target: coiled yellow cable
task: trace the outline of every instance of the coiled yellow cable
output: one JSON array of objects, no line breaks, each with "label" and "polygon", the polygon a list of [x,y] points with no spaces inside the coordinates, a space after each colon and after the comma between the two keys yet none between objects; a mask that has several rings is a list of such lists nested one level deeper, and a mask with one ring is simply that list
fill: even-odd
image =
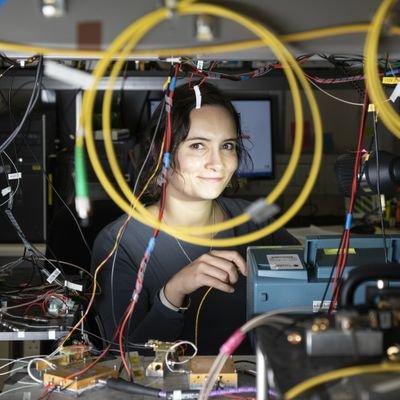
[{"label": "coiled yellow cable", "polygon": [[[322,152],[322,128],[318,108],[313,93],[302,71],[292,56],[275,36],[261,25],[256,22],[224,8],[202,4],[189,4],[177,7],[177,15],[206,14],[215,15],[233,20],[244,26],[257,35],[276,53],[282,64],[292,90],[296,121],[295,140],[293,152],[287,168],[281,180],[273,191],[265,200],[267,204],[274,202],[287,186],[297,165],[301,150],[303,127],[301,98],[293,70],[304,89],[311,111],[316,134],[314,156],[309,176],[300,195],[288,211],[272,224],[258,231],[239,237],[224,239],[213,239],[212,246],[232,246],[253,241],[271,233],[282,226],[296,214],[305,202],[315,182],[319,168]],[[119,35],[108,50],[93,72],[94,82],[93,88],[85,93],[84,102],[84,109],[85,115],[91,115],[93,110],[93,104],[96,86],[106,70],[111,59],[117,55],[123,59],[142,36],[158,23],[169,17],[169,10],[161,9],[149,14],[134,23]],[[121,173],[112,148],[109,120],[109,114],[112,85],[119,71],[122,61],[117,60],[111,72],[109,86],[104,97],[103,108],[103,124],[104,136],[110,164],[120,187],[126,196],[132,196]],[[128,204],[114,189],[104,174],[94,149],[91,122],[90,118],[85,118],[88,150],[89,155],[99,179],[110,196],[125,212],[129,212]],[[138,209],[141,214],[135,213],[134,217],[147,224],[161,229],[181,239],[192,243],[209,246],[211,240],[189,235],[189,229],[180,227],[170,227],[160,223],[153,218],[143,206],[138,205]],[[196,229],[195,233],[202,233],[226,229],[244,222],[250,218],[246,213],[234,219],[223,223]],[[118,50],[124,45],[122,52]]]},{"label": "coiled yellow cable", "polygon": [[380,33],[385,22],[386,18],[395,4],[397,0],[383,0],[372,20],[370,26],[365,42],[364,53],[366,61],[365,62],[365,68],[366,82],[370,98],[375,105],[381,119],[388,129],[395,135],[400,138],[400,116],[386,100],[386,96],[380,82],[380,77],[378,68],[377,57]]}]

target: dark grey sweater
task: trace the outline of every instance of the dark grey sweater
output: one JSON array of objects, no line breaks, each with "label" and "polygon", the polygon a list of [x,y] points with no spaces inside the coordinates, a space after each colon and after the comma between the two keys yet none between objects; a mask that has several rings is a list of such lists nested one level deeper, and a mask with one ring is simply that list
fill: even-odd
[{"label": "dark grey sweater", "polygon": [[[196,313],[201,299],[208,288],[201,288],[191,295],[191,307],[183,314],[169,309],[160,302],[158,292],[170,279],[175,274],[189,263],[174,237],[160,231],[145,274],[142,291],[133,313],[129,333],[130,342],[143,343],[150,339],[173,341],[180,339],[194,341]],[[101,288],[101,294],[96,297],[95,308],[101,319],[108,340],[112,340],[117,325],[130,302],[135,285],[139,265],[154,229],[132,219],[128,224],[118,248],[113,270],[113,258],[104,265],[98,275],[98,282]],[[215,290],[211,291],[204,302],[200,314],[198,328],[198,345],[200,354],[217,354],[221,345],[246,319],[246,280],[242,276],[237,283],[233,294],[228,294]],[[119,229],[126,219],[125,214],[104,228],[99,234],[94,244],[92,264],[93,271],[112,249]],[[283,245],[298,244],[297,240],[282,228],[269,236],[252,243],[250,245]],[[220,197],[218,201],[228,219],[242,214],[244,209],[249,205],[248,201]],[[251,221],[238,227],[217,234],[216,238],[239,236],[261,228]],[[200,246],[181,241],[181,245],[192,260],[209,251],[208,247]],[[246,244],[235,248],[245,259],[247,243]],[[244,344],[236,353],[250,353],[250,348]]]}]

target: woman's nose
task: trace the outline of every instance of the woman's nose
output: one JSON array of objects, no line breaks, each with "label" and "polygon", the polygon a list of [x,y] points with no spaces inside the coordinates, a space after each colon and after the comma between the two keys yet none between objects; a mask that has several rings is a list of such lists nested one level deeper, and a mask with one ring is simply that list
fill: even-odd
[{"label": "woman's nose", "polygon": [[221,169],[223,166],[222,156],[220,150],[214,149],[209,152],[209,153],[206,166],[210,168],[217,169]]}]

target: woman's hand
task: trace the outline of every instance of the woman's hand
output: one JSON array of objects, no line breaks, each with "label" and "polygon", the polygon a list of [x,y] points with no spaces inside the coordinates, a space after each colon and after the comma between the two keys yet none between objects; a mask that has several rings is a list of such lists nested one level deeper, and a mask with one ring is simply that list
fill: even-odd
[{"label": "woman's hand", "polygon": [[247,268],[246,263],[242,256],[236,251],[230,250],[213,250],[202,255],[173,276],[169,282],[164,286],[164,293],[169,302],[178,307],[181,306],[186,296],[203,286],[212,287],[227,293],[234,293],[233,285],[239,280],[239,273],[245,276],[247,275]]}]

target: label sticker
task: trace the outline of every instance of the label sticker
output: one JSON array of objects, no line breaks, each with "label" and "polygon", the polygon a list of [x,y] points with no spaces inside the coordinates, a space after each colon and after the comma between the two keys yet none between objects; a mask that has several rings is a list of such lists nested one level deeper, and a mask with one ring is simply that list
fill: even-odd
[{"label": "label sticker", "polygon": [[296,254],[274,254],[272,255],[267,255],[267,259],[271,270],[282,270],[303,269],[303,265],[298,255]]},{"label": "label sticker", "polygon": [[11,187],[9,186],[1,190],[1,193],[3,197],[10,193],[11,193]]},{"label": "label sticker", "polygon": [[22,176],[21,172],[15,172],[17,173],[12,173],[8,175],[8,179],[11,180],[20,179]]},{"label": "label sticker", "polygon": [[56,278],[60,275],[61,271],[57,268],[56,268],[47,279],[47,280],[49,283],[53,283]]},{"label": "label sticker", "polygon": [[66,281],[64,282],[64,286],[70,289],[78,291],[82,291],[83,289],[82,285],[73,283],[74,282]]},{"label": "label sticker", "polygon": [[[326,248],[324,249],[323,250],[324,254],[329,256],[330,255],[336,255],[339,253],[339,249],[335,248]],[[347,254],[356,254],[356,252],[355,248],[348,248],[347,250]],[[340,250],[340,254],[345,254],[346,252],[342,250]]]},{"label": "label sticker", "polygon": [[326,311],[328,311],[330,307],[331,301],[329,300],[325,300],[321,308],[321,301],[314,300],[312,306],[313,312]]},{"label": "label sticker", "polygon": [[395,84],[400,83],[400,78],[398,77],[383,77],[382,82],[384,84],[390,84],[394,85]]}]

